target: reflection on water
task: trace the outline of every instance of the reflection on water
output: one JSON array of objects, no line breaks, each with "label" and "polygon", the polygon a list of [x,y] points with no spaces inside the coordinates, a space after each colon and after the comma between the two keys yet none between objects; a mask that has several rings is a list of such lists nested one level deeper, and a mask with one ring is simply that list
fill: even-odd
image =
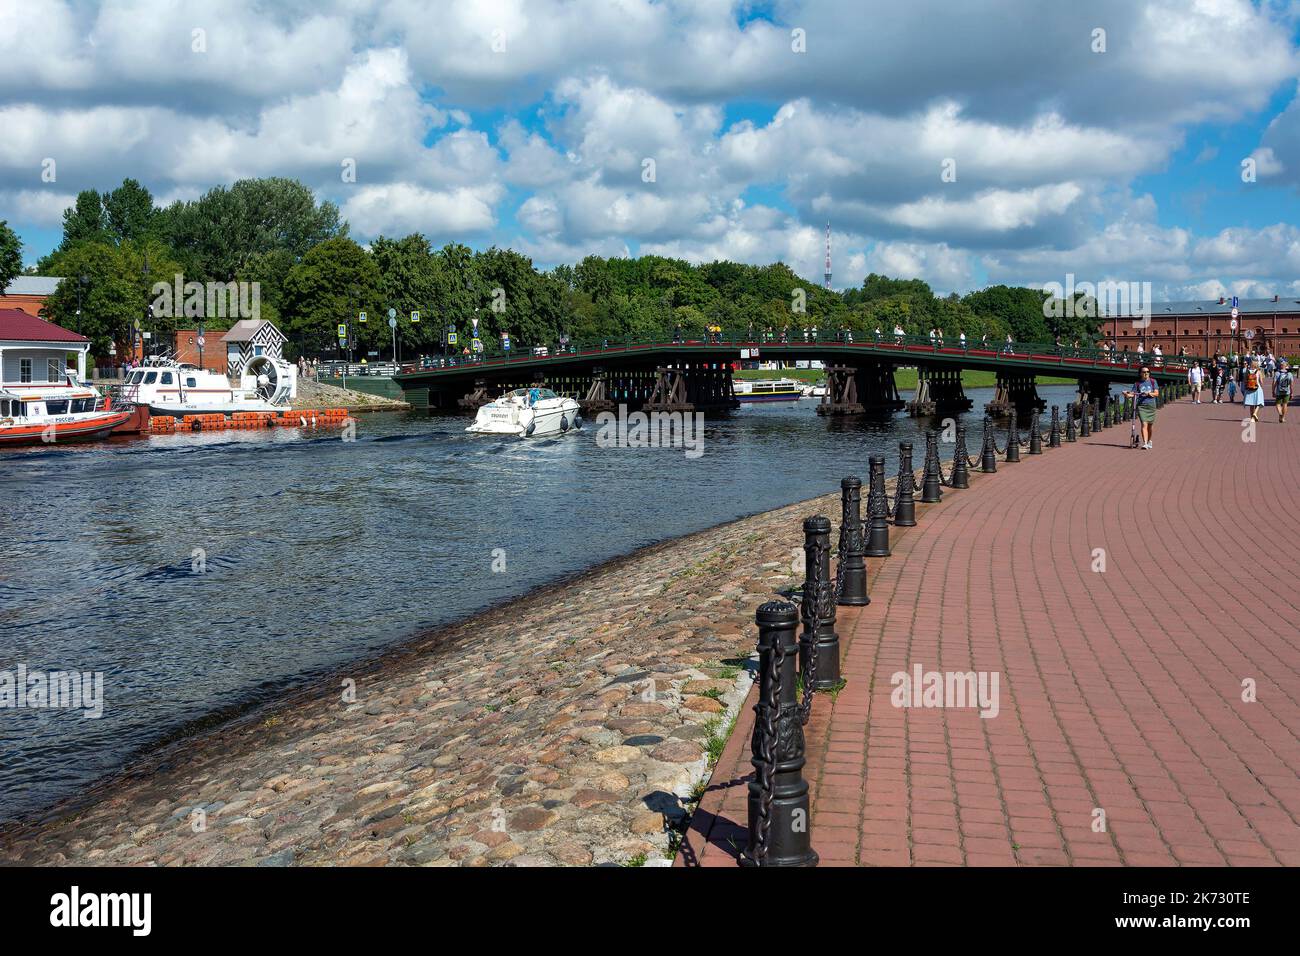
[{"label": "reflection on water", "polygon": [[[834,490],[845,474],[866,476],[868,454],[885,454],[892,473],[899,439],[916,441],[915,464],[923,462],[925,423],[900,414],[880,420],[823,420],[808,401],[753,406],[706,424],[702,457],[687,459],[681,449],[598,448],[593,427],[553,440],[526,442],[465,435],[466,417],[363,416],[353,443],[337,434],[286,429],[204,433],[0,452],[0,669],[103,671],[106,709],[97,721],[66,711],[0,709],[0,821],[43,807],[122,767],[129,756],[198,717],[280,692],[314,673],[366,656],[423,629],[443,624],[647,544]],[[1065,405],[1070,388],[1042,388],[1043,398]],[[505,549],[506,571],[492,573],[493,549]],[[978,453],[978,414],[970,414],[972,452]],[[979,410],[992,390],[970,392]]]}]

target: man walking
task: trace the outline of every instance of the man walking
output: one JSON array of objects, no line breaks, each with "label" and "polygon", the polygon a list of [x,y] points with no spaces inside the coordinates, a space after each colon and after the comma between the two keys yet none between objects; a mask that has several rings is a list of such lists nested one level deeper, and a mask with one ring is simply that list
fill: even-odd
[{"label": "man walking", "polygon": [[1273,379],[1272,390],[1279,418],[1279,423],[1285,423],[1287,411],[1291,394],[1293,378],[1287,361],[1284,357],[1278,361],[1276,374]]},{"label": "man walking", "polygon": [[1201,404],[1200,397],[1203,379],[1203,374],[1202,369],[1199,363],[1193,363],[1189,369],[1188,374],[1188,380],[1192,395],[1192,400],[1194,404]]}]

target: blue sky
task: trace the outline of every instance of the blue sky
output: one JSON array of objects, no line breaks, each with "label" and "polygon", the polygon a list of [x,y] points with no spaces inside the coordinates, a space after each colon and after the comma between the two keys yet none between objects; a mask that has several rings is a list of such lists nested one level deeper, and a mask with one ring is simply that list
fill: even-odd
[{"label": "blue sky", "polygon": [[[735,3],[719,0],[487,0],[472,4],[407,0],[224,0],[108,0],[98,3],[51,0],[7,9],[0,37],[0,215],[22,235],[29,264],[59,243],[61,213],[82,188],[109,189],[132,175],[164,203],[246,176],[295,176],[341,207],[357,240],[419,231],[435,242],[512,246],[543,267],[597,255],[656,253],[693,260],[785,261],[811,281],[821,281],[825,223],[832,223],[836,286],[858,285],[869,271],[927,279],[938,292],[963,291],[994,282],[1151,281],[1158,298],[1300,293],[1300,120],[1296,5],[1286,0],[1094,0],[1085,7],[1022,0],[973,5],[946,0]],[[1242,182],[1242,160],[1255,163],[1256,181]],[[357,166],[355,183],[339,176],[345,162]],[[51,159],[58,176],[40,176]]]}]

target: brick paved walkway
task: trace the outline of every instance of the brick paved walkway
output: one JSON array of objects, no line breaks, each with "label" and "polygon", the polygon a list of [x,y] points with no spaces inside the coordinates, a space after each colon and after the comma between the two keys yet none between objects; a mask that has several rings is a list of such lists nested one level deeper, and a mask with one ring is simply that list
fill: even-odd
[{"label": "brick paved walkway", "polygon": [[[1300,865],[1300,707],[1300,641],[1295,548],[1300,536],[1300,418],[1281,427],[1272,408],[1265,408],[1254,445],[1241,441],[1242,406],[1192,405],[1185,400],[1160,410],[1153,451],[1129,450],[1127,425],[974,478],[969,491],[947,491],[940,505],[919,506],[919,527],[895,533],[891,558],[870,561],[872,605],[840,611],[844,687],[836,699],[819,694],[807,732],[815,846],[824,865]],[[733,866],[744,841],[752,691],[679,856],[677,864]],[[1001,711],[987,720],[972,709],[900,708],[891,705],[891,675],[921,664],[926,670],[998,672]],[[1245,679],[1257,684],[1257,703],[1242,702]],[[1094,808],[1105,810],[1105,832],[1094,832]],[[1105,549],[1105,571],[1092,571],[1097,548]]]}]

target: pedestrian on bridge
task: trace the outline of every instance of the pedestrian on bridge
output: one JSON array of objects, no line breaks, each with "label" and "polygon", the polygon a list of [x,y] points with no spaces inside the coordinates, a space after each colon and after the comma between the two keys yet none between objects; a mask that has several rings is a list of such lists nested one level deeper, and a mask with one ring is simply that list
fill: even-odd
[{"label": "pedestrian on bridge", "polygon": [[1144,366],[1140,369],[1140,378],[1133,389],[1124,392],[1124,396],[1135,399],[1136,414],[1140,423],[1142,449],[1149,450],[1153,448],[1152,435],[1159,392],[1157,383],[1152,379],[1150,369]]},{"label": "pedestrian on bridge", "polygon": [[1203,379],[1203,372],[1200,363],[1193,363],[1188,371],[1188,381],[1192,394],[1192,400],[1194,404],[1201,404],[1200,397]]}]

